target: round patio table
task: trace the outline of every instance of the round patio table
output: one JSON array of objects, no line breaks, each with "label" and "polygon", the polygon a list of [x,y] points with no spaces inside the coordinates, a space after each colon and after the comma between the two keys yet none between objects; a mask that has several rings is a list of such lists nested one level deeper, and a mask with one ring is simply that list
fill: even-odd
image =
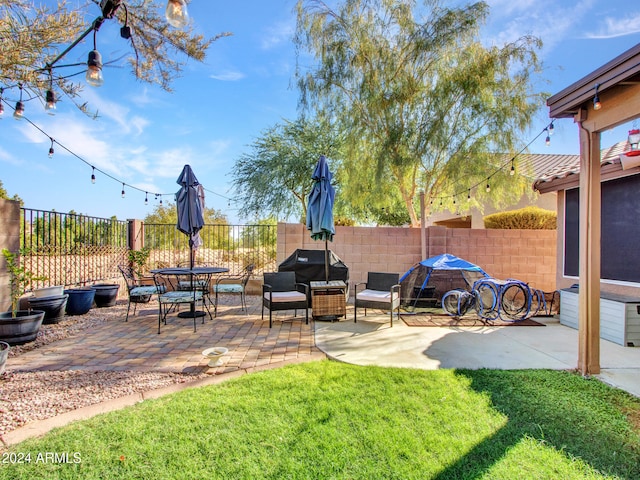
[{"label": "round patio table", "polygon": [[[176,275],[174,276],[189,275],[193,282],[193,277],[202,276],[206,276],[209,280],[212,275],[229,272],[229,268],[221,267],[200,266],[191,268],[183,267],[170,267],[150,270],[150,273],[164,275]],[[179,317],[184,318],[201,317],[207,314],[203,311],[195,311],[195,304],[191,303],[190,311],[181,312],[177,313]],[[209,283],[207,280],[207,286]]]}]

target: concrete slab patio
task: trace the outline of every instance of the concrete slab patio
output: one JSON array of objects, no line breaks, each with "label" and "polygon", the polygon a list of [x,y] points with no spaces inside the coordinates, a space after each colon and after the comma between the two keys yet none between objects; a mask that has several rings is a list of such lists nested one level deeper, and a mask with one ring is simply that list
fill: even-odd
[{"label": "concrete slab patio", "polygon": [[[578,356],[578,331],[560,324],[556,318],[535,318],[546,326],[466,327],[437,327],[407,326],[403,321],[394,321],[394,326],[390,328],[388,314],[381,313],[359,318],[358,323],[353,322],[353,315],[346,321],[330,323],[326,322],[315,322],[315,345],[331,358],[353,364],[426,369],[450,368],[539,369],[571,370],[576,368]],[[640,348],[624,347],[605,340],[600,340],[602,373],[598,377],[610,384],[640,397]]]}]

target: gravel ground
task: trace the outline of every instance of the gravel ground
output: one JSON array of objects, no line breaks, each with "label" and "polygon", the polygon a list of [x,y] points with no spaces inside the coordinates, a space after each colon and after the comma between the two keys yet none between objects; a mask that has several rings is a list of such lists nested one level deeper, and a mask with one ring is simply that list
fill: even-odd
[{"label": "gravel ground", "polygon": [[[49,418],[65,412],[104,401],[154,389],[177,383],[183,383],[208,376],[204,374],[193,375],[185,374],[151,372],[71,371],[47,371],[45,372],[6,372],[0,376],[0,436],[33,421]],[[9,354],[9,358],[18,356],[26,352],[74,335],[92,326],[103,323],[113,316],[122,316],[126,310],[126,306],[119,305],[108,309],[92,309],[87,314],[66,319],[57,324],[42,326],[35,341],[21,346],[12,346]]]}]

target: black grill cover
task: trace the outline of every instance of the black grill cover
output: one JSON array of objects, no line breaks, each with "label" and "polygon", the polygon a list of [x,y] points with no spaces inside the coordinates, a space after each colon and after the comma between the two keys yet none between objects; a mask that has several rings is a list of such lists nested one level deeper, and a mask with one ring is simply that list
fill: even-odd
[{"label": "black grill cover", "polygon": [[[278,271],[282,272],[287,271],[295,271],[296,282],[309,285],[311,281],[325,281],[325,250],[308,250],[298,249],[278,266]],[[349,275],[348,268],[339,257],[329,250],[328,252],[329,268],[329,280],[342,280],[348,286]]]}]

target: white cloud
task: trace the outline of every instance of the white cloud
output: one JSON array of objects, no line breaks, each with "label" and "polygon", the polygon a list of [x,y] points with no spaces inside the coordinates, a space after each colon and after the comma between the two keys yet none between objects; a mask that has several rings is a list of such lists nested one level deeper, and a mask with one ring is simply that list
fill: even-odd
[{"label": "white cloud", "polygon": [[140,134],[140,126],[146,126],[148,122],[143,124],[140,117],[134,117],[137,119],[135,125],[132,124],[131,112],[130,108],[116,102],[106,99],[95,93],[95,89],[87,89],[83,94],[84,99],[88,101],[90,109],[97,110],[99,117],[108,119],[116,123],[124,134],[130,134],[133,129],[134,125]]},{"label": "white cloud", "polygon": [[210,75],[210,77],[216,80],[225,81],[237,81],[246,78],[244,74],[238,71],[231,70],[228,70],[215,74]]},{"label": "white cloud", "polygon": [[294,25],[291,20],[288,21],[280,22],[269,28],[268,27],[261,41],[261,48],[264,50],[270,50],[282,44],[291,42],[293,36],[295,31]]},{"label": "white cloud", "polygon": [[489,21],[489,29],[485,36],[490,43],[500,45],[508,42],[512,42],[524,35],[532,35],[541,39],[543,43],[543,48],[549,51],[569,37],[574,36],[582,19],[593,14],[594,0],[587,0],[564,7],[560,2],[547,0],[515,2],[508,0],[493,0],[489,2],[491,7]]},{"label": "white cloud", "polygon": [[15,165],[19,165],[21,162],[8,152],[2,148],[0,146],[0,162],[8,163],[11,164]]},{"label": "white cloud", "polygon": [[587,33],[584,37],[594,39],[604,39],[625,36],[635,34],[640,32],[640,13],[628,15],[621,18],[606,17],[597,31]]}]

